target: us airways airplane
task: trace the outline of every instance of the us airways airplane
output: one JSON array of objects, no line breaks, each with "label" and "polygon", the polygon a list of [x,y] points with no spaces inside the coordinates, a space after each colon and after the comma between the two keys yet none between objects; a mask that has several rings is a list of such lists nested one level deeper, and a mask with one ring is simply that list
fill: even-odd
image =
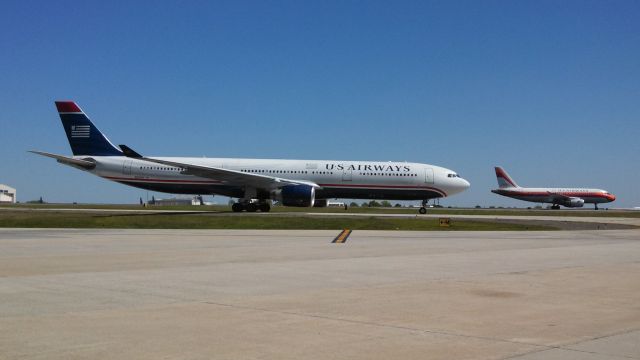
[{"label": "us airways airplane", "polygon": [[30,152],[55,159],[59,162],[115,182],[148,190],[175,194],[220,195],[241,199],[231,207],[234,212],[270,211],[269,200],[278,200],[282,205],[301,207],[325,206],[329,198],[412,200],[423,200],[423,205],[418,212],[426,213],[425,205],[429,199],[446,197],[466,190],[471,185],[455,172],[438,166],[417,163],[319,160],[239,159],[225,158],[145,157],[125,145],[115,146],[95,126],[75,102],[57,101],[56,106],[73,153],[72,157],[37,151]]},{"label": "us airways airplane", "polygon": [[561,205],[568,207],[582,207],[586,203],[593,203],[598,210],[597,203],[606,203],[614,201],[616,197],[605,190],[598,189],[578,188],[524,188],[517,185],[502,167],[495,167],[495,171],[499,187],[499,189],[491,190],[493,193],[525,201],[544,203],[548,203],[552,204],[552,209],[559,209]]}]

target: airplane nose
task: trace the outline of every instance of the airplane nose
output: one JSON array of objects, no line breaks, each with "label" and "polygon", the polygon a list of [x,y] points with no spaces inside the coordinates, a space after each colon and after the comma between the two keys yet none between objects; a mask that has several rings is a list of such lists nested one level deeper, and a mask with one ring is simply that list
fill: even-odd
[{"label": "airplane nose", "polygon": [[470,187],[470,183],[466,180],[462,178],[458,178],[456,183],[455,184],[455,188],[456,188],[455,192],[458,193],[462,192],[466,190]]},{"label": "airplane nose", "polygon": [[616,197],[615,195],[611,194],[609,194],[607,198],[608,198],[608,200],[612,202],[615,201]]}]

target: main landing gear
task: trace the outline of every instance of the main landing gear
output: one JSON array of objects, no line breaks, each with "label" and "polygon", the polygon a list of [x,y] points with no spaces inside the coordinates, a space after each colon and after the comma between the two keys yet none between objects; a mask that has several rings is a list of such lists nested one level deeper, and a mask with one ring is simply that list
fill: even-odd
[{"label": "main landing gear", "polygon": [[553,210],[558,210],[560,209],[560,205],[554,204],[551,206],[552,211]]},{"label": "main landing gear", "polygon": [[270,204],[266,201],[262,200],[261,202],[260,200],[256,202],[252,201],[243,201],[237,202],[232,205],[232,212],[240,212],[244,211],[251,212],[255,212],[259,210],[261,212],[270,212]]},{"label": "main landing gear", "polygon": [[597,203],[594,203],[595,210],[599,210]]},{"label": "main landing gear", "polygon": [[426,207],[428,203],[428,200],[424,200],[422,201],[422,205],[419,209],[419,213],[421,214],[425,214],[427,213],[427,209]]}]

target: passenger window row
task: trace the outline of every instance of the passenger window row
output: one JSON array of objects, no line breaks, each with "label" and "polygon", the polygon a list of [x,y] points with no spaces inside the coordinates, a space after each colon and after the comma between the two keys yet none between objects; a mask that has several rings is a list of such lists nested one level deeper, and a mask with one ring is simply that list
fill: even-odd
[{"label": "passenger window row", "polygon": [[305,174],[309,173],[307,171],[297,170],[254,170],[242,169],[239,171],[249,173],[270,173],[268,174],[278,173],[301,174]]},{"label": "passenger window row", "polygon": [[157,167],[143,166],[139,166],[140,170],[160,170],[175,171],[179,171],[183,170],[181,168],[169,167]]},{"label": "passenger window row", "polygon": [[359,173],[360,175],[367,176],[389,176],[408,177],[413,177],[417,176],[417,174],[405,173]]}]

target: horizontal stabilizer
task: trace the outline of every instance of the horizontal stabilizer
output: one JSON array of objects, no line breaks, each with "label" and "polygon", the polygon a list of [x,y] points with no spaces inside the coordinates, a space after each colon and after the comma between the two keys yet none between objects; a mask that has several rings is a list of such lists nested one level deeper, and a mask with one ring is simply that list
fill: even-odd
[{"label": "horizontal stabilizer", "polygon": [[38,151],[29,151],[29,152],[47,157],[54,158],[60,163],[67,165],[78,167],[88,170],[95,168],[96,164],[92,161],[85,160],[81,159],[77,159],[61,155]]}]

